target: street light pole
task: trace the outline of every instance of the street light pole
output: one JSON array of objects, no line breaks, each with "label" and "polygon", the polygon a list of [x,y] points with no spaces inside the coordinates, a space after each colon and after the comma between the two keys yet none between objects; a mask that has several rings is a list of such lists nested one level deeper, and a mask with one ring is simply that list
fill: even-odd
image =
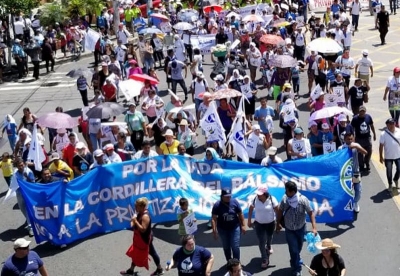
[{"label": "street light pole", "polygon": [[111,3],[113,3],[113,17],[114,31],[115,35],[117,35],[118,29],[118,27],[120,23],[120,17],[119,10],[120,2],[117,0],[115,0]]}]

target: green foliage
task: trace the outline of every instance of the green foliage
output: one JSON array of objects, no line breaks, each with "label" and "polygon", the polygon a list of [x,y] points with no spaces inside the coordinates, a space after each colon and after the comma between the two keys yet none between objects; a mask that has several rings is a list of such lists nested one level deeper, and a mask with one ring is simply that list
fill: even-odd
[{"label": "green foliage", "polygon": [[40,3],[40,0],[2,0],[0,1],[0,5],[3,9],[4,7],[5,14],[10,14],[8,13],[14,14],[18,14],[21,12],[25,14],[30,14],[32,10],[33,9],[38,7]]},{"label": "green foliage", "polygon": [[40,19],[41,21],[42,26],[54,25],[57,22],[61,23],[65,20],[66,14],[65,10],[61,5],[56,2],[46,4],[42,10],[42,14]]},{"label": "green foliage", "polygon": [[68,0],[67,13],[67,14],[70,18],[74,18],[82,16],[86,14],[86,1],[84,0],[70,0],[69,2]]}]

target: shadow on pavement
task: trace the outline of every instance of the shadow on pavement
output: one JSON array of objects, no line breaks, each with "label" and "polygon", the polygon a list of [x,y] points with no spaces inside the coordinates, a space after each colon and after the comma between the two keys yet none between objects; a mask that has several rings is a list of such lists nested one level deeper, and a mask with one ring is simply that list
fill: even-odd
[{"label": "shadow on pavement", "polygon": [[[261,264],[262,260],[260,257],[254,257],[256,258],[252,258],[248,264],[243,264],[243,270],[252,274],[260,273],[268,270],[261,268]],[[269,268],[273,268],[276,266],[271,264],[267,267]],[[273,255],[270,257],[272,261],[273,259]]]},{"label": "shadow on pavement", "polygon": [[4,197],[7,193],[7,189],[6,191],[0,193],[0,198]]},{"label": "shadow on pavement", "polygon": [[310,111],[308,105],[308,103],[306,102],[303,103],[297,106],[297,109],[304,112],[308,112]]},{"label": "shadow on pavement", "polygon": [[383,203],[383,201],[388,200],[393,198],[387,189],[385,189],[372,196],[369,198],[375,203]]},{"label": "shadow on pavement", "polygon": [[226,265],[222,265],[224,266],[221,266],[217,271],[215,267],[213,267],[213,271],[211,272],[211,276],[222,276],[226,274],[227,272],[227,270]]},{"label": "shadow on pavement", "polygon": [[82,111],[81,108],[77,108],[63,112],[71,116],[72,117],[77,117],[81,116]]},{"label": "shadow on pavement", "polygon": [[355,228],[354,224],[353,226],[353,221],[347,221],[349,222],[334,223],[328,224],[330,223],[325,224],[325,225],[334,229],[330,230],[323,230],[317,232],[321,235],[321,239],[328,238],[334,238],[341,235],[351,229]]},{"label": "shadow on pavement", "polygon": [[274,271],[270,274],[268,275],[273,276],[284,276],[291,275],[291,268],[281,268],[283,269],[279,269]]},{"label": "shadow on pavement", "polygon": [[27,235],[27,231],[25,228],[25,224],[22,225],[16,229],[8,229],[0,234],[0,240],[1,240],[5,242],[10,241],[14,241],[19,238],[23,238]]}]

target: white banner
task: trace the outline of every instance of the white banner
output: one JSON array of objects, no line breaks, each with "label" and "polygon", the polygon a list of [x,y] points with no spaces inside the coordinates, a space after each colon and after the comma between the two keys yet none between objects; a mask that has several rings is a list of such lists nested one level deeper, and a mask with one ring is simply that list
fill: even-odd
[{"label": "white banner", "polygon": [[98,41],[100,37],[100,34],[90,28],[89,27],[85,38],[85,49],[90,51],[94,51],[95,50],[95,46]]},{"label": "white banner", "polygon": [[211,48],[215,46],[215,35],[213,34],[206,34],[208,35],[203,35],[191,36],[191,41],[193,48],[199,48],[201,52],[201,54],[210,54],[211,52]]},{"label": "white banner", "polygon": [[134,97],[139,95],[140,93],[140,91],[144,84],[142,82],[130,79],[122,81],[119,82],[119,87],[120,91],[124,94],[126,100],[129,101]]},{"label": "white banner", "polygon": [[248,15],[250,15],[252,10],[257,10],[257,6],[259,5],[251,5],[249,6],[241,7],[239,10],[239,14],[242,18]]},{"label": "white banner", "polygon": [[338,98],[336,94],[330,94],[328,93],[324,95],[325,104],[325,108],[326,107],[338,106],[337,105]]}]

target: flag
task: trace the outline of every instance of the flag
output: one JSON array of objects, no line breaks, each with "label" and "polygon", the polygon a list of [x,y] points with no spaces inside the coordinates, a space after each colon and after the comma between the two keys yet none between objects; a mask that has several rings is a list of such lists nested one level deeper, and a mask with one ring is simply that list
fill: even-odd
[{"label": "flag", "polygon": [[235,119],[232,125],[231,132],[230,132],[228,140],[232,145],[236,153],[243,161],[244,162],[248,163],[249,161],[248,153],[246,149],[246,145],[245,132],[246,131],[245,126],[246,121],[245,118],[245,114],[243,110],[244,100],[244,96],[242,96],[242,97],[239,104],[237,114]]},{"label": "flag", "polygon": [[13,177],[12,175],[10,186],[7,192],[5,198],[4,196],[3,204],[9,199],[16,196],[16,191],[19,187],[16,175],[16,168],[14,171]]},{"label": "flag", "polygon": [[212,141],[218,141],[220,148],[224,148],[226,141],[225,130],[222,125],[221,121],[218,114],[216,106],[214,101],[212,101],[204,114],[203,118],[200,120],[199,125],[205,132],[206,140],[207,142]]},{"label": "flag", "polygon": [[42,169],[42,161],[43,163],[46,159],[46,158],[41,145],[38,139],[37,132],[37,124],[35,124],[33,130],[32,134],[32,138],[29,150],[27,160],[32,160],[35,165],[35,170],[37,171],[41,171]]}]

